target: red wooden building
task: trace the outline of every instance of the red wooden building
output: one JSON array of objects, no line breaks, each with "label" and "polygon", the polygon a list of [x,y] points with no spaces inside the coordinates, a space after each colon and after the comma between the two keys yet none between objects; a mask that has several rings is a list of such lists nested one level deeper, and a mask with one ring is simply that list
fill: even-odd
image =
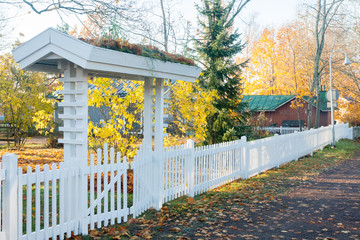
[{"label": "red wooden building", "polygon": [[[271,126],[277,127],[281,126],[286,127],[299,127],[299,119],[302,126],[308,126],[308,111],[309,97],[304,97],[301,101],[303,102],[303,106],[297,109],[291,107],[292,102],[296,100],[296,95],[245,95],[242,101],[248,102],[249,106],[248,106],[255,116],[257,116],[262,112],[264,112],[265,116],[268,120],[268,125]],[[330,108],[327,108],[327,101],[325,97],[325,92],[321,92],[320,96],[320,126],[328,126],[331,122]],[[312,117],[313,126],[314,126],[316,113],[315,105],[315,101],[313,99],[311,102],[313,114]]]}]

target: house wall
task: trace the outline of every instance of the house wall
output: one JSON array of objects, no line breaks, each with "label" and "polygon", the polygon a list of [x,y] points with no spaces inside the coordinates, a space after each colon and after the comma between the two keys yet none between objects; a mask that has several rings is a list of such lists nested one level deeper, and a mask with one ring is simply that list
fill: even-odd
[{"label": "house wall", "polygon": [[[290,107],[292,102],[288,102],[274,111],[269,111],[265,112],[265,117],[269,120],[268,125],[271,125],[276,123],[276,127],[282,126],[283,121],[286,120],[298,120],[298,115],[297,110]],[[322,112],[321,110],[320,115],[320,126],[328,126],[331,122],[330,112]],[[305,101],[303,105],[304,106],[299,109],[300,119],[304,121],[306,126],[308,126],[309,125],[307,119],[307,111],[308,105]],[[313,124],[315,123],[316,111],[315,107],[312,107],[313,114],[312,118]],[[260,113],[257,113],[256,116]]]}]

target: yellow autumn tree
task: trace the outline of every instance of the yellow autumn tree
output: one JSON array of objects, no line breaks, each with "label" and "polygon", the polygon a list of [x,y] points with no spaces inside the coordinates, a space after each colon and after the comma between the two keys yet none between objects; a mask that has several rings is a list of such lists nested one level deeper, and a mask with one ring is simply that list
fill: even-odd
[{"label": "yellow autumn tree", "polygon": [[197,82],[193,83],[179,81],[170,86],[171,90],[169,111],[173,118],[173,122],[177,128],[180,132],[180,133],[188,135],[197,139],[204,142],[206,136],[207,124],[206,118],[208,114],[214,111],[214,107],[211,103],[216,97],[216,91],[206,91],[199,86]]},{"label": "yellow autumn tree", "polygon": [[143,109],[143,87],[141,82],[118,80],[103,78],[95,78],[89,80],[89,84],[93,84],[93,88],[89,90],[89,107],[95,107],[101,116],[100,122],[89,121],[89,147],[93,149],[100,147],[105,143],[107,143],[121,153],[121,155],[131,158],[136,154],[136,151],[140,138],[139,132],[141,127],[141,113]]},{"label": "yellow autumn tree", "polygon": [[311,63],[307,60],[309,55],[311,55],[311,49],[304,35],[306,35],[300,27],[297,23],[284,26],[278,29],[265,29],[251,50],[251,54],[249,68],[249,72],[245,90],[247,94],[273,94],[278,95],[291,94],[299,96],[300,100],[304,96],[310,94],[309,88],[310,88],[311,71],[312,67]]},{"label": "yellow autumn tree", "polygon": [[45,86],[46,76],[42,74],[31,72],[21,70],[19,66],[15,62],[12,55],[7,54],[0,57],[0,112],[5,116],[5,123],[8,123],[10,134],[14,137],[15,143],[15,147],[20,148],[24,145],[29,133],[34,127],[35,125],[40,126],[45,122],[38,121],[40,116],[52,116],[53,110],[52,104],[49,100],[45,98],[47,90]]},{"label": "yellow autumn tree", "polygon": [[359,69],[360,65],[359,63],[353,63],[349,66],[342,65],[343,59],[342,53],[338,55],[334,56],[333,69],[333,81],[334,89],[338,90],[340,94],[339,105],[339,110],[335,112],[335,120],[340,122],[349,123],[353,126],[360,126],[360,73]]},{"label": "yellow autumn tree", "polygon": [[[353,27],[349,32],[348,29],[345,33],[340,29],[336,29],[334,33],[337,37],[332,49],[333,53],[332,58],[332,76],[334,88],[338,90],[340,94],[339,105],[339,110],[335,111],[335,121],[347,123],[353,126],[360,126],[360,64],[359,60],[360,50],[360,44],[358,40],[360,36],[360,15],[357,13],[356,22],[352,23]],[[351,63],[350,65],[344,65],[344,52],[347,55]],[[326,75],[327,79],[331,79],[329,75]]]},{"label": "yellow autumn tree", "polygon": [[255,42],[251,51],[251,61],[249,65],[250,76],[251,81],[251,85],[257,86],[252,88],[255,94],[279,94],[279,91],[277,87],[277,65],[278,57],[276,53],[277,42],[276,41],[276,31],[273,29],[265,29],[262,33],[259,39]]}]

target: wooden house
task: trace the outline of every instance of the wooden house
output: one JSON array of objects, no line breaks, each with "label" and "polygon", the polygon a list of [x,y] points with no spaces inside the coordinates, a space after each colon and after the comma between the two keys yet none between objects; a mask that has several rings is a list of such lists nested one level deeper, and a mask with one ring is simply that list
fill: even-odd
[{"label": "wooden house", "polygon": [[[308,126],[308,104],[310,103],[312,106],[312,112],[313,110],[312,118],[313,126],[314,126],[316,114],[315,104],[315,100],[310,98],[306,96],[301,99],[302,106],[297,108],[293,108],[292,104],[296,99],[296,95],[245,95],[242,100],[248,103],[248,107],[253,113],[256,118],[261,112],[264,112],[265,116],[268,120],[268,125],[271,126],[277,127],[281,126],[286,127],[299,127],[299,120],[302,127]],[[321,92],[320,97],[320,126],[328,126],[331,122],[330,108],[327,107],[327,101],[325,96],[325,92]]]}]

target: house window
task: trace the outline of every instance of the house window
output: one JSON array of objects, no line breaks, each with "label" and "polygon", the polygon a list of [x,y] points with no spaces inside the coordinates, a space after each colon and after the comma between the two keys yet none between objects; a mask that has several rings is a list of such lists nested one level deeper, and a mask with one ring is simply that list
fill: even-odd
[{"label": "house window", "polygon": [[[283,120],[282,125],[284,127],[299,127],[299,121],[297,120]],[[301,127],[304,127],[304,121],[302,120],[300,120]]]}]

